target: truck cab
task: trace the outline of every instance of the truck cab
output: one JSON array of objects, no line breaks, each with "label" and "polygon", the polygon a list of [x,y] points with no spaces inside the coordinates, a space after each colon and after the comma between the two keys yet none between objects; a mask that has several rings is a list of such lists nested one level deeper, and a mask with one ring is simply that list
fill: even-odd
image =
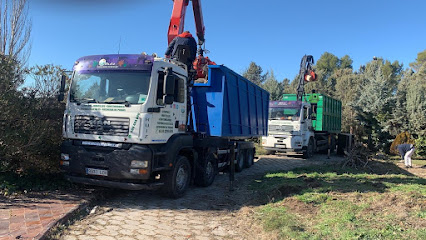
[{"label": "truck cab", "polygon": [[314,133],[312,129],[312,123],[311,104],[307,102],[295,101],[270,101],[269,106],[268,137],[262,137],[262,145],[269,153],[280,152],[305,153],[306,154],[308,150],[313,151],[307,147],[314,148],[309,144],[313,145]]}]

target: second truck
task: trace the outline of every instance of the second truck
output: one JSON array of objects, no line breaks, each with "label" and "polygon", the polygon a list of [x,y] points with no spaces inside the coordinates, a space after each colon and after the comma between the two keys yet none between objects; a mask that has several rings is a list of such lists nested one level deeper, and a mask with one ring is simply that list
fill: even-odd
[{"label": "second truck", "polygon": [[338,151],[341,152],[346,148],[350,147],[350,143],[352,139],[351,135],[341,133],[341,102],[323,94],[315,93],[305,94],[304,89],[305,83],[316,80],[316,75],[312,68],[314,61],[311,55],[306,55],[302,58],[299,76],[299,81],[297,90],[297,94],[284,94],[281,101],[271,101],[269,104],[269,127],[268,136],[262,137],[262,145],[270,155],[276,152],[301,153],[305,159],[312,157],[315,152],[321,151],[326,152],[335,150],[337,145],[339,146]]}]

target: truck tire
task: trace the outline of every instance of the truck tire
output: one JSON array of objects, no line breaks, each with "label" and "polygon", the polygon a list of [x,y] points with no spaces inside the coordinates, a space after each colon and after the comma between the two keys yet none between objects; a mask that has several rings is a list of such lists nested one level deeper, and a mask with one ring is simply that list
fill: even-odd
[{"label": "truck tire", "polygon": [[245,158],[246,154],[245,152],[247,151],[243,150],[240,150],[237,155],[237,161],[235,165],[235,171],[237,172],[241,172],[243,170],[245,163]]},{"label": "truck tire", "polygon": [[314,152],[314,143],[312,139],[312,137],[309,141],[308,145],[306,149],[303,153],[303,157],[304,159],[308,159],[312,157]]},{"label": "truck tire", "polygon": [[246,168],[250,168],[254,163],[254,149],[247,149],[246,153],[245,162],[245,166]]},{"label": "truck tire", "polygon": [[333,154],[335,152],[336,148],[336,141],[334,137],[333,136],[331,140],[330,153]]},{"label": "truck tire", "polygon": [[165,173],[165,179],[163,189],[163,193],[167,196],[171,198],[179,198],[183,196],[189,186],[191,178],[191,166],[187,158],[183,156],[178,156],[176,163],[172,170]]},{"label": "truck tire", "polygon": [[206,159],[203,160],[201,164],[197,167],[196,178],[195,176],[195,181],[194,183],[198,186],[206,187],[211,185],[214,181],[216,174],[217,176],[218,168],[217,159],[213,152],[209,151],[207,154]]}]

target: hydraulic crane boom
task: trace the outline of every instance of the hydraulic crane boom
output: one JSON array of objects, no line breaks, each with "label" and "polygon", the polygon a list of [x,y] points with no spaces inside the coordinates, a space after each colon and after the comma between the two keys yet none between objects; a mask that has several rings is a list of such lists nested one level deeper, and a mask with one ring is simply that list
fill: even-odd
[{"label": "hydraulic crane boom", "polygon": [[[216,63],[212,61],[207,57],[204,57],[204,51],[205,51],[202,47],[205,41],[205,28],[203,19],[203,15],[201,5],[201,0],[191,0],[192,2],[194,16],[196,28],[196,33],[198,40],[198,55],[196,59],[193,64],[194,69],[196,73],[194,77],[196,79],[207,79],[207,74],[206,70],[208,65],[216,65]],[[168,33],[168,44],[178,35],[184,31],[184,25],[186,10],[190,0],[173,0],[174,4],[171,18]]]},{"label": "hydraulic crane boom", "polygon": [[[184,31],[184,25],[186,10],[190,0],[174,0],[174,4],[171,18],[168,33],[168,44],[178,35]],[[204,44],[205,38],[204,39],[205,32],[205,28],[204,24],[202,11],[201,4],[200,0],[192,0],[192,3],[196,28],[196,34],[198,38],[198,45]]]},{"label": "hydraulic crane boom", "polygon": [[299,81],[297,89],[297,101],[302,101],[303,99],[304,91],[304,87],[305,81],[308,82],[317,80],[316,79],[316,75],[312,68],[312,66],[314,63],[314,59],[312,55],[304,55],[304,56],[301,61],[300,68],[299,77]]}]

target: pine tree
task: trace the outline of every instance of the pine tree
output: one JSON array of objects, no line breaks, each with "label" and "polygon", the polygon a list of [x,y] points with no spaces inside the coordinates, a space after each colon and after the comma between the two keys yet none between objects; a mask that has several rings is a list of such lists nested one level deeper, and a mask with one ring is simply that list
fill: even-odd
[{"label": "pine tree", "polygon": [[270,100],[274,101],[282,99],[283,89],[281,84],[277,81],[275,76],[273,70],[271,70],[266,80],[262,86],[262,87],[270,93]]},{"label": "pine tree", "polygon": [[267,74],[262,74],[263,72],[262,68],[254,62],[251,62],[249,66],[242,75],[249,80],[259,86],[261,86],[264,81],[265,81]]}]

